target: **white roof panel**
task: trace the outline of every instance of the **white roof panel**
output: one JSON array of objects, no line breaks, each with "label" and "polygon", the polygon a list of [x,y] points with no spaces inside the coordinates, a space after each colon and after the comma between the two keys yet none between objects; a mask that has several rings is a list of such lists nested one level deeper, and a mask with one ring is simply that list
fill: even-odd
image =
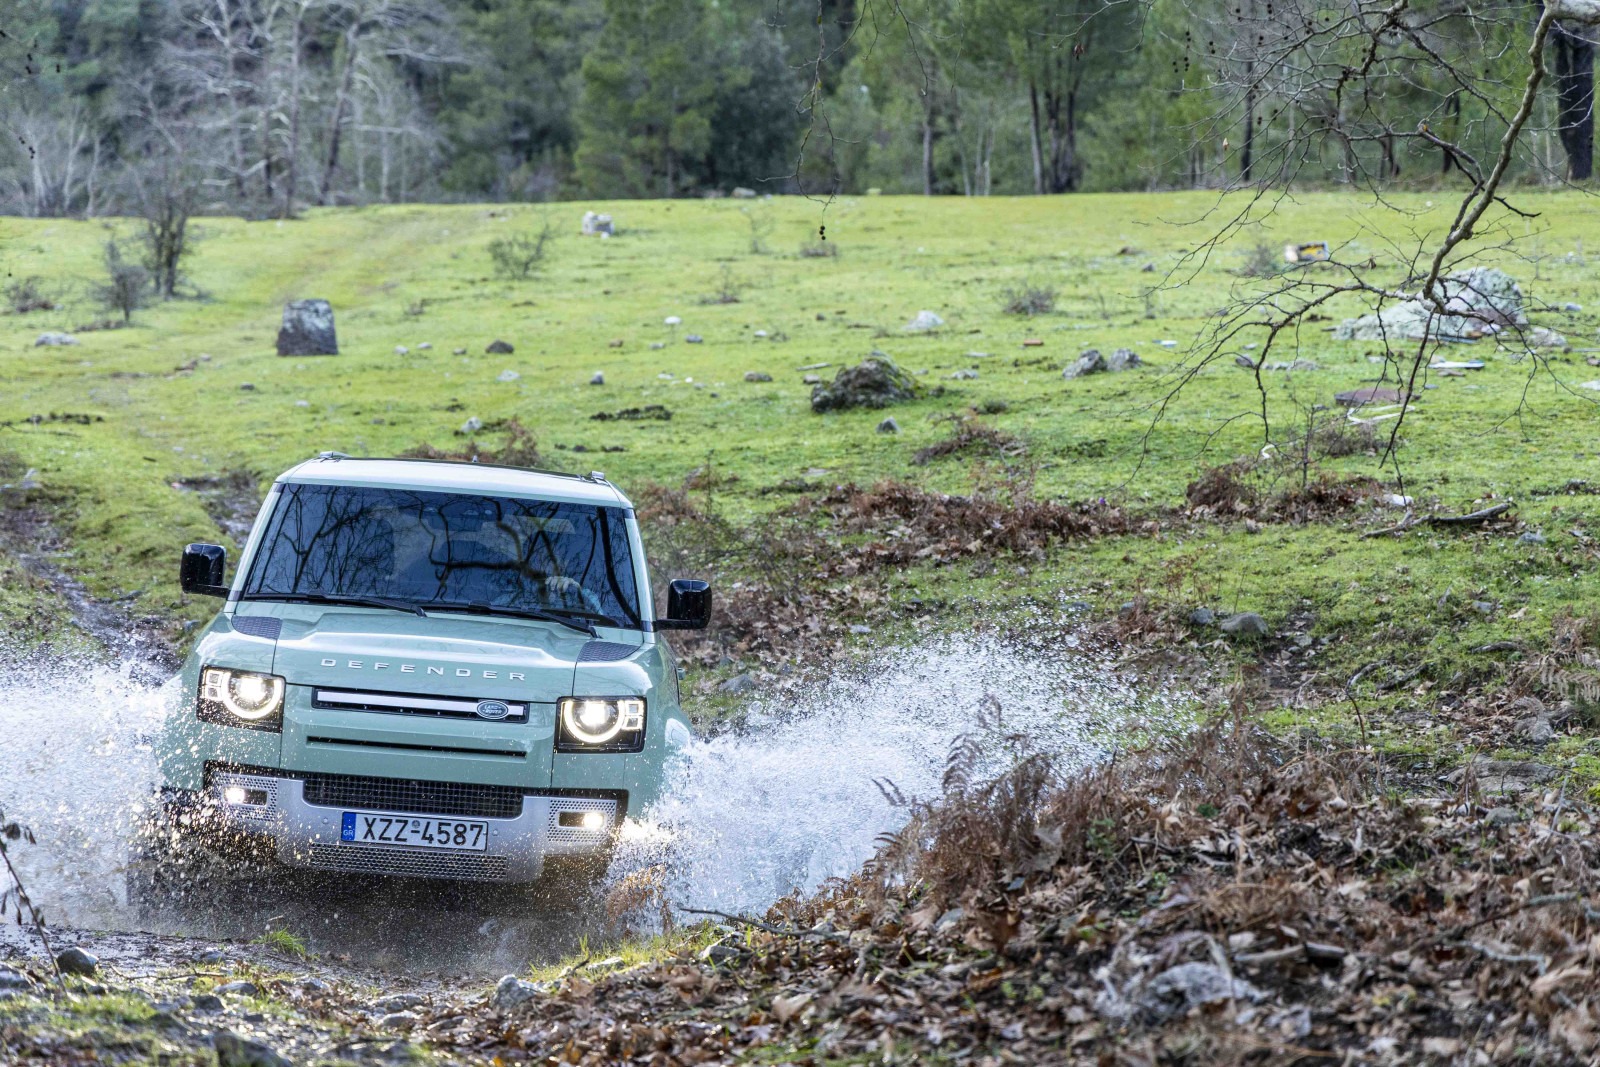
[{"label": "white roof panel", "polygon": [[278,483],[320,484],[404,488],[419,490],[522,497],[605,506],[633,507],[627,497],[609,483],[581,477],[484,464],[427,460],[340,458],[307,460],[279,476]]}]

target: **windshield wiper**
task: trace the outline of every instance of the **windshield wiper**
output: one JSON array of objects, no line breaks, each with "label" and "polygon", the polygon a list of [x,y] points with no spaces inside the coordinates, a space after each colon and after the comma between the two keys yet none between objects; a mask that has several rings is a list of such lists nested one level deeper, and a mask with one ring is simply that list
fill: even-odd
[{"label": "windshield wiper", "polygon": [[314,592],[282,593],[267,592],[242,595],[240,599],[247,601],[271,601],[319,603],[369,607],[406,612],[425,618],[427,614],[420,605],[400,600],[381,597],[333,594]]},{"label": "windshield wiper", "polygon": [[457,602],[426,601],[424,605],[433,611],[450,611],[482,615],[497,615],[553,622],[587,634],[591,637],[599,637],[592,620],[558,612],[539,609],[506,607],[494,605],[479,601],[461,603]]}]

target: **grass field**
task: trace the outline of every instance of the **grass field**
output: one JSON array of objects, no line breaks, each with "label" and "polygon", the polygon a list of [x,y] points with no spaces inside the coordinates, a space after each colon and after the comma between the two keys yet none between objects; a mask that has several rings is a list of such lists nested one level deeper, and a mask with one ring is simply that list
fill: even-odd
[{"label": "grass field", "polygon": [[[97,595],[167,619],[200,619],[213,605],[184,603],[175,586],[176,552],[187,540],[227,540],[194,485],[231,476],[262,488],[279,470],[322,449],[385,456],[426,443],[453,449],[468,417],[490,425],[479,438],[494,448],[497,421],[514,418],[533,431],[547,467],[602,471],[623,487],[675,483],[708,462],[719,473],[718,507],[745,518],[793,498],[761,491],[797,477],[824,484],[896,478],[946,492],[970,492],[982,463],[967,455],[914,465],[915,452],[950,436],[948,417],[989,405],[984,422],[1021,440],[1038,496],[1107,500],[1133,510],[1178,508],[1198,471],[1261,448],[1254,379],[1225,358],[1197,378],[1153,425],[1154,408],[1187,350],[1223,307],[1260,284],[1237,273],[1255,247],[1316,238],[1342,243],[1342,261],[1375,260],[1374,279],[1400,282],[1394,248],[1443,228],[1447,198],[1401,197],[1395,213],[1347,195],[1300,195],[1201,260],[1186,260],[1223,217],[1211,194],[989,200],[886,198],[555,205],[548,212],[558,231],[542,268],[526,282],[495,279],[486,247],[495,236],[537,230],[545,208],[461,206],[316,211],[291,223],[209,219],[186,274],[199,295],[136,312],[133,328],[78,332],[79,346],[34,347],[36,336],[106,318],[88,295],[104,239],[132,224],[10,219],[0,223],[0,249],[11,277],[40,276],[63,297],[64,307],[0,319],[0,485],[35,469],[39,490],[0,490],[0,507],[44,506],[69,546],[60,565]],[[1600,212],[1580,195],[1535,193],[1521,202],[1541,215],[1495,221],[1521,252],[1485,257],[1513,274],[1575,350],[1551,355],[1547,372],[1489,340],[1450,353],[1488,361],[1485,370],[1431,379],[1402,435],[1405,488],[1423,507],[1456,512],[1511,497],[1524,529],[1545,540],[1420,530],[1401,538],[1359,538],[1399,513],[1307,523],[1192,522],[1154,536],[1101,537],[1019,569],[924,568],[897,577],[899,590],[1004,600],[1063,593],[1108,612],[1142,594],[1161,604],[1262,611],[1277,628],[1304,631],[1333,672],[1383,654],[1432,664],[1427,679],[1487,670],[1465,650],[1499,639],[1544,643],[1559,612],[1584,610],[1595,589],[1592,528],[1600,498],[1562,488],[1595,470],[1595,393],[1573,387],[1600,374],[1584,362],[1600,328],[1600,283],[1584,252],[1600,245]],[[1320,370],[1267,373],[1281,440],[1307,407],[1379,378],[1371,346],[1308,330],[1271,358],[1314,360]],[[874,432],[885,412],[811,413],[806,367],[826,377],[879,348],[943,393],[893,409],[901,434]],[[342,356],[279,359],[273,347],[283,301],[310,296],[333,301]],[[35,625],[49,592],[0,558],[0,617],[14,636]],[[1063,382],[1061,370],[1085,348],[1134,348],[1146,368]],[[1026,283],[1058,290],[1055,311],[1032,318],[1003,314],[1004,290]],[[613,213],[619,233],[610,241],[577,236],[585,206]],[[1319,471],[1393,477],[1361,452],[1319,463]],[[671,421],[594,421],[592,415],[654,403],[671,409]],[[947,323],[926,335],[902,328],[923,308]],[[802,255],[824,225],[831,255]],[[515,345],[514,355],[484,353],[497,337]],[[1334,319],[1366,310],[1352,303],[1330,309]]]}]

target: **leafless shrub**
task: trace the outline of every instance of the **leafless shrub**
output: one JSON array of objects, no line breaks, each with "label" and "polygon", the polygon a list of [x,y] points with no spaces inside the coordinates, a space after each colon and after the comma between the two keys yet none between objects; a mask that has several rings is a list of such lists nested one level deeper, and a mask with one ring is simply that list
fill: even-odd
[{"label": "leafless shrub", "polygon": [[58,306],[55,297],[48,292],[43,279],[35,275],[30,275],[16,280],[6,286],[3,291],[12,314],[24,314],[41,310],[53,310]]},{"label": "leafless shrub", "polygon": [[549,245],[555,235],[554,225],[548,214],[544,218],[543,225],[537,232],[516,234],[495,238],[488,243],[487,250],[497,275],[503,278],[521,280],[531,277],[544,262]]},{"label": "leafless shrub", "polygon": [[956,418],[951,434],[945,440],[918,450],[912,458],[913,465],[924,466],[936,459],[961,454],[978,452],[1003,461],[1022,456],[1027,449],[1019,438],[973,418]]},{"label": "leafless shrub", "polygon": [[508,420],[488,423],[481,429],[483,433],[504,432],[507,436],[504,444],[497,449],[484,446],[476,437],[469,440],[464,447],[455,449],[442,449],[425,442],[400,453],[401,457],[462,462],[488,463],[527,468],[540,468],[543,463],[534,433],[514,417]]},{"label": "leafless shrub", "polygon": [[1037,285],[1025,280],[1018,286],[1002,290],[1002,311],[1006,314],[1029,316],[1048,314],[1054,310],[1058,293],[1055,289]]},{"label": "leafless shrub", "polygon": [[103,257],[105,280],[94,285],[93,290],[106,310],[120,312],[124,324],[130,323],[132,313],[147,304],[151,286],[151,277],[147,269],[141,264],[124,259],[121,244],[113,238],[105,243]]},{"label": "leafless shrub", "polygon": [[802,245],[798,251],[801,258],[831,258],[838,256],[838,247],[835,242],[825,241],[818,241]]}]

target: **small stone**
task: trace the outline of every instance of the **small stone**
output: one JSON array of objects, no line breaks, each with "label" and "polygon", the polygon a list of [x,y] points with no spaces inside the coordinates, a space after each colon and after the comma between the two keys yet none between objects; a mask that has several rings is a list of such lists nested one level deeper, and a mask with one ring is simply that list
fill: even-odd
[{"label": "small stone", "polygon": [[196,957],[196,962],[202,964],[215,964],[225,962],[227,958],[227,954],[223,950],[217,949],[213,949],[205,952]]},{"label": "small stone", "polygon": [[930,310],[921,310],[916,315],[904,328],[906,331],[921,332],[936,330],[945,324],[941,316]]},{"label": "small stone", "polygon": [[197,1012],[209,1013],[222,1011],[225,1006],[222,998],[212,993],[195,994],[191,999],[192,1009]]},{"label": "small stone", "polygon": [[1506,806],[1497,806],[1488,810],[1483,817],[1484,821],[1493,826],[1507,826],[1522,821],[1520,813],[1514,808]]},{"label": "small stone", "polygon": [[255,391],[257,387],[254,383],[248,382],[240,383],[239,389],[242,391]]},{"label": "small stone", "polygon": [[866,635],[872,632],[871,627],[861,624],[852,624],[849,628],[850,632],[855,635]]},{"label": "small stone", "polygon": [[958,907],[947,910],[937,919],[934,925],[935,932],[943,933],[960,923],[964,917],[964,910]]},{"label": "small stone", "polygon": [[254,983],[244,980],[236,980],[214,987],[213,992],[222,995],[255,996],[259,994],[259,989]]},{"label": "small stone", "polygon": [[56,964],[63,972],[86,977],[93,976],[99,967],[97,957],[77,946],[73,946],[62,951],[55,958]]},{"label": "small stone", "polygon": [[36,347],[41,346],[71,346],[80,344],[77,338],[69,334],[57,332],[44,332],[39,335],[34,343]]},{"label": "small stone", "polygon": [[1521,534],[1518,539],[1520,543],[1534,545],[1541,545],[1546,543],[1546,538],[1540,533],[1533,531]]},{"label": "small stone", "polygon": [[499,982],[491,999],[493,1006],[500,1011],[511,1010],[529,1001],[540,993],[539,987],[533,984],[522,980],[513,975],[506,975]]},{"label": "small stone", "polygon": [[719,942],[711,945],[701,953],[702,958],[716,966],[731,964],[740,961],[744,954],[736,948]]},{"label": "small stone", "polygon": [[771,382],[773,379],[771,375],[765,372],[753,371],[747,371],[744,375],[745,382],[758,383]]},{"label": "small stone", "polygon": [[725,680],[718,687],[721,692],[736,694],[747,692],[755,688],[757,684],[753,676],[748,673],[741,673]]},{"label": "small stone", "polygon": [[1232,1001],[1260,1002],[1266,995],[1249,983],[1233,976],[1214,963],[1190,962],[1173,967],[1153,977],[1137,997],[1137,1005],[1150,1023],[1159,1023],[1185,1015],[1196,1008]]},{"label": "small stone", "polygon": [[674,327],[681,325],[682,321],[681,317],[676,315],[670,315],[663,318],[663,323],[670,327]]},{"label": "small stone", "polygon": [[1495,609],[1495,605],[1492,602],[1483,600],[1476,600],[1471,603],[1472,609],[1484,615],[1492,615]]},{"label": "small stone", "polygon": [[456,356],[462,356],[467,353],[467,349],[464,347],[457,347],[452,349],[452,354]]},{"label": "small stone", "polygon": [[298,408],[310,408],[310,402],[303,399],[294,401],[294,406]]},{"label": "small stone", "polygon": [[603,372],[598,371],[594,373],[588,383],[593,386],[601,386],[605,384],[605,380]]},{"label": "small stone", "polygon": [[1142,362],[1137,354],[1133,350],[1125,348],[1117,348],[1105,361],[1105,369],[1110,372],[1119,372],[1137,366],[1141,366]]},{"label": "small stone", "polygon": [[498,355],[514,354],[514,346],[510,343],[500,339],[496,339],[489,344],[486,348],[486,354]]},{"label": "small stone", "polygon": [[691,344],[698,344],[703,342],[702,335],[692,333],[685,336],[685,342]]},{"label": "small stone", "polygon": [[609,340],[608,347],[615,348],[622,348],[624,345],[624,340],[620,338]]},{"label": "small stone", "polygon": [[1549,719],[1544,716],[1534,716],[1521,720],[1516,727],[1516,734],[1535,745],[1544,745],[1556,739],[1556,732]]},{"label": "small stone", "polygon": [[1220,627],[1223,632],[1235,636],[1266,636],[1271,630],[1262,615],[1251,612],[1243,612],[1228,617],[1221,622]]},{"label": "small stone", "polygon": [[763,339],[769,337],[769,332],[763,329],[761,330],[756,330],[753,335],[756,338]]},{"label": "small stone", "polygon": [[410,1011],[399,1011],[384,1015],[376,1021],[376,1025],[381,1028],[390,1029],[412,1029],[421,1018],[417,1013]]},{"label": "small stone", "polygon": [[402,345],[396,345],[393,350],[395,354],[403,356],[409,354],[409,347]]},{"label": "small stone", "polygon": [[1189,624],[1199,627],[1208,627],[1214,625],[1216,621],[1215,613],[1211,609],[1202,607],[1194,610],[1189,614]]},{"label": "small stone", "polygon": [[423,342],[417,345],[417,349],[420,351],[424,351],[431,350],[433,346],[428,342]]},{"label": "small stone", "polygon": [[0,965],[0,990],[25,990],[31,988],[33,984],[32,980],[25,974],[8,966]]},{"label": "small stone", "polygon": [[369,1013],[375,1015],[384,1015],[411,1010],[426,1004],[426,998],[420,994],[410,993],[388,995],[372,1002],[368,1008]]},{"label": "small stone", "polygon": [[821,384],[823,379],[819,375],[813,374],[805,374],[802,379],[803,384],[812,385],[816,385]]},{"label": "small stone", "polygon": [[519,380],[521,376],[518,372],[510,369],[505,369],[497,377],[497,381],[503,383],[509,383]]},{"label": "small stone", "polygon": [[479,418],[475,416],[468,418],[456,432],[460,435],[465,435],[474,433],[483,429],[483,421]]},{"label": "small stone", "polygon": [[660,350],[665,348],[665,343],[661,342],[651,342],[649,346],[650,350]]},{"label": "small stone", "polygon": [[581,233],[585,236],[597,236],[603,239],[613,236],[614,232],[614,223],[612,217],[608,214],[597,213],[591,210],[584,213],[581,222]]},{"label": "small stone", "polygon": [[220,1030],[212,1037],[219,1067],[292,1067],[291,1062],[264,1043],[243,1037],[226,1030]]},{"label": "small stone", "polygon": [[896,420],[891,416],[884,419],[877,425],[876,432],[883,434],[899,434],[900,428]]},{"label": "small stone", "polygon": [[1563,304],[1563,311],[1570,312],[1581,312],[1583,309],[1583,305],[1573,302],[1568,302]]},{"label": "small stone", "polygon": [[979,376],[977,371],[968,368],[964,368],[954,372],[947,377],[952,380],[970,380],[977,379]]}]

